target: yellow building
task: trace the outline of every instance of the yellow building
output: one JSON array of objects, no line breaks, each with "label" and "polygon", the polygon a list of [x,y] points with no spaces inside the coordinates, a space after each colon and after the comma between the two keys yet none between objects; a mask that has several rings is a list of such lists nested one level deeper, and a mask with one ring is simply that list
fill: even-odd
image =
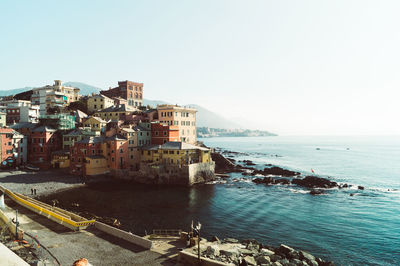
[{"label": "yellow building", "polygon": [[152,145],[146,146],[141,149],[141,161],[147,163],[152,163],[168,165],[175,165],[180,166],[193,164],[198,163],[210,163],[212,162],[210,149],[192,145],[187,143],[181,142],[168,142],[162,145]]},{"label": "yellow building", "polygon": [[103,127],[104,129],[106,125],[106,121],[105,121],[102,119],[101,118],[92,116],[93,117],[88,118],[87,120],[83,122],[83,127],[86,128],[90,128],[91,131],[102,131]]},{"label": "yellow building", "polygon": [[138,111],[139,110],[135,108],[127,105],[122,104],[122,105],[108,107],[108,108],[95,112],[94,116],[99,117],[107,121],[109,120],[114,121],[123,120],[125,116],[126,116],[136,111]]},{"label": "yellow building", "polygon": [[87,176],[93,176],[97,175],[106,174],[110,172],[108,166],[107,160],[104,156],[100,155],[91,155],[93,156],[89,156],[85,157],[85,172]]},{"label": "yellow building", "polygon": [[90,95],[87,101],[87,109],[89,113],[91,113],[104,109],[106,109],[113,106],[114,104],[114,100],[106,96],[101,94],[98,94],[94,95],[94,93],[91,97]]},{"label": "yellow building", "polygon": [[197,109],[192,108],[183,107],[175,105],[169,105],[158,105],[157,108],[158,117],[157,120],[165,124],[179,126],[179,131],[180,141],[192,144],[194,144],[197,142],[196,129],[196,115]]},{"label": "yellow building", "polygon": [[55,151],[57,152],[54,152],[53,151],[51,164],[53,168],[68,168],[70,164],[69,152],[59,151]]}]

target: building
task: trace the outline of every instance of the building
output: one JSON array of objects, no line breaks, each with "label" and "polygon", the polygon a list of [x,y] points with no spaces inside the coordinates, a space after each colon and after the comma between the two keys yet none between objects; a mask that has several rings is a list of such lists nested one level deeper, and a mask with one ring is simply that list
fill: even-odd
[{"label": "building", "polygon": [[56,151],[61,150],[62,144],[61,137],[57,131],[57,130],[51,127],[47,126],[40,126],[33,129],[30,135],[29,144],[28,149],[29,147],[28,161],[33,164],[46,169],[50,167],[52,158],[52,153]]},{"label": "building", "polygon": [[40,116],[39,120],[41,125],[44,125],[52,127],[59,130],[67,130],[74,129],[75,127],[75,116],[70,114],[62,113],[62,114],[42,115]]},{"label": "building", "polygon": [[69,150],[69,148],[73,146],[75,142],[78,142],[85,138],[91,137],[98,136],[100,135],[100,131],[94,131],[87,129],[89,128],[83,129],[78,128],[70,132],[63,135],[63,150]]},{"label": "building", "polygon": [[89,117],[87,114],[80,110],[74,110],[69,113],[75,117],[75,123],[80,124],[86,119]]},{"label": "building", "polygon": [[[101,156],[105,158],[104,155],[106,151],[107,147],[104,140],[104,137],[100,136],[94,137],[89,137],[82,140],[74,143],[74,145],[70,147],[70,164],[69,169],[70,173],[77,175],[81,175],[86,176],[88,172],[92,175],[93,171],[87,170],[86,163],[86,158],[89,156]],[[108,164],[101,164],[101,168],[105,169],[105,171],[108,171]],[[99,166],[98,164],[94,164],[96,161],[90,163],[89,168],[93,166],[98,168]],[[104,160],[101,161],[104,162]]]},{"label": "building", "polygon": [[39,109],[40,109],[39,105],[32,105],[30,101],[13,99],[8,99],[6,100],[1,100],[0,105],[2,106],[1,110],[5,111],[7,114],[7,119],[6,117],[7,124],[12,124],[22,122],[30,122],[37,123],[39,118]]},{"label": "building", "polygon": [[162,145],[149,145],[141,148],[141,157],[140,170],[134,174],[134,179],[145,183],[170,184],[191,185],[213,179],[215,176],[215,163],[212,161],[210,149],[196,146],[182,142],[168,142]]},{"label": "building", "polygon": [[131,106],[138,107],[143,105],[143,83],[139,83],[126,80],[127,81],[119,81],[118,83],[118,87],[112,88],[108,90],[102,91],[100,91],[100,93],[110,98],[119,97],[127,100],[128,101],[128,105]]},{"label": "building", "polygon": [[120,134],[116,134],[113,136],[105,139],[107,149],[105,157],[108,159],[108,164],[111,174],[118,176],[124,172],[120,170],[122,170],[130,168],[129,159],[128,144],[128,140]]},{"label": "building", "polygon": [[127,116],[133,113],[139,111],[135,108],[127,105],[118,105],[116,106],[112,106],[102,110],[95,112],[94,116],[99,117],[107,121],[110,120],[112,121],[125,120]]},{"label": "building", "polygon": [[157,115],[155,119],[161,123],[168,125],[179,126],[179,131],[180,141],[192,144],[194,144],[197,142],[196,129],[196,114],[197,110],[193,108],[182,107],[175,105],[158,105],[157,108]]},{"label": "building", "polygon": [[7,166],[17,166],[23,164],[27,162],[27,138],[23,135],[10,128],[0,128],[0,162],[2,167]]},{"label": "building", "polygon": [[72,102],[79,100],[79,88],[68,87],[66,86],[62,86],[62,82],[59,80],[55,80],[52,86],[48,85],[38,88],[34,88],[32,93],[31,100],[32,104],[40,106],[40,115],[46,115],[50,110],[55,109],[62,111],[65,106]]},{"label": "building", "polygon": [[114,100],[102,94],[93,94],[93,95],[88,97],[87,102],[87,112],[91,114],[97,111],[108,108],[114,105]]},{"label": "building", "polygon": [[2,112],[0,112],[0,127],[5,127],[6,125],[6,113]]},{"label": "building", "polygon": [[180,140],[179,135],[179,127],[177,126],[158,123],[151,123],[151,143],[154,145],[161,145],[168,142],[172,141],[176,142]]},{"label": "building", "polygon": [[86,128],[90,129],[92,131],[104,132],[107,122],[106,124],[106,121],[99,117],[91,116],[93,117],[90,117],[86,120],[83,123],[83,127]]},{"label": "building", "polygon": [[58,169],[59,168],[69,168],[70,162],[69,154],[69,150],[67,151],[63,150],[59,150],[52,153],[52,157],[51,164],[52,168]]},{"label": "building", "polygon": [[133,128],[137,133],[137,146],[141,147],[142,146],[151,144],[151,123],[147,122],[142,122]]}]

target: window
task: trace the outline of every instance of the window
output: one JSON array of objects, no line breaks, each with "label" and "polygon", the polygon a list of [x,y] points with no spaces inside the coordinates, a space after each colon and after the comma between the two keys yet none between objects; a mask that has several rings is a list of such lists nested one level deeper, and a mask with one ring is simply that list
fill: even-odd
[{"label": "window", "polygon": [[169,151],[169,154],[174,154],[174,151]]},{"label": "window", "polygon": [[158,136],[159,134],[159,132],[157,130],[155,133],[155,136]]},{"label": "window", "polygon": [[147,155],[151,155],[151,152],[149,151],[147,151]]},{"label": "window", "polygon": [[113,158],[115,157],[112,157],[112,161],[113,163],[115,159]]},{"label": "window", "polygon": [[120,153],[123,153],[123,149],[120,149]]},{"label": "window", "polygon": [[164,131],[164,136],[167,136],[167,131]]},{"label": "window", "polygon": [[43,148],[40,148],[40,152],[43,152],[44,151]]}]

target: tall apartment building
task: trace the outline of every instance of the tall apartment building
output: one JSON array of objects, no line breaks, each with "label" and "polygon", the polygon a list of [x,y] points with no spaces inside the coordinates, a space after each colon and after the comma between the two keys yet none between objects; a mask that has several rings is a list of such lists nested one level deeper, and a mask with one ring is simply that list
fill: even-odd
[{"label": "tall apartment building", "polygon": [[158,105],[157,108],[158,117],[157,120],[161,123],[172,126],[179,126],[179,133],[180,141],[185,142],[190,144],[194,144],[197,142],[196,131],[196,114],[197,110],[193,108],[182,107],[175,105]]},{"label": "tall apartment building", "polygon": [[32,104],[40,106],[40,115],[44,115],[47,114],[48,109],[57,107],[62,108],[72,102],[79,100],[79,88],[75,88],[71,87],[63,86],[61,80],[55,80],[52,86],[48,85],[38,88],[34,88],[32,93],[31,100]]},{"label": "tall apartment building", "polygon": [[100,91],[100,93],[110,98],[119,97],[127,100],[129,106],[133,106],[135,107],[142,106],[143,104],[143,83],[139,83],[126,80],[127,81],[119,81],[118,83],[118,87],[112,88],[108,90],[102,91]]},{"label": "tall apartment building", "polygon": [[22,100],[11,99],[9,100],[3,100],[0,102],[1,110],[7,114],[6,121],[7,125],[22,122],[28,122],[37,123],[39,116],[39,105],[32,105],[30,101]]}]

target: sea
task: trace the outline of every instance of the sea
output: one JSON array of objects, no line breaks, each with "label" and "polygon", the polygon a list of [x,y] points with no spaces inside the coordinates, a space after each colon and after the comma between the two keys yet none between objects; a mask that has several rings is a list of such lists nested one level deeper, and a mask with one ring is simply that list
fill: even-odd
[{"label": "sea", "polygon": [[[176,229],[189,230],[192,222],[202,224],[201,235],[205,237],[216,236],[220,238],[231,237],[239,239],[255,239],[267,245],[278,246],[283,243],[297,249],[305,250],[318,257],[332,261],[337,265],[400,265],[400,136],[355,136],[349,137],[307,136],[275,136],[273,137],[247,137],[207,138],[201,139],[207,146],[237,153],[229,153],[228,156],[237,161],[250,160],[256,164],[255,168],[262,169],[270,164],[301,172],[303,176],[314,174],[341,183],[351,184],[352,187],[344,189],[328,189],[324,195],[311,195],[307,189],[293,185],[272,185],[256,184],[251,181],[254,176],[244,176],[239,173],[232,173],[227,179],[193,187],[155,186],[127,184],[82,188],[74,192],[68,192],[69,197],[76,199],[82,207],[91,210],[96,209],[97,214],[119,218],[124,229],[142,235],[149,233],[154,229]],[[363,190],[357,188],[363,186]]]}]

